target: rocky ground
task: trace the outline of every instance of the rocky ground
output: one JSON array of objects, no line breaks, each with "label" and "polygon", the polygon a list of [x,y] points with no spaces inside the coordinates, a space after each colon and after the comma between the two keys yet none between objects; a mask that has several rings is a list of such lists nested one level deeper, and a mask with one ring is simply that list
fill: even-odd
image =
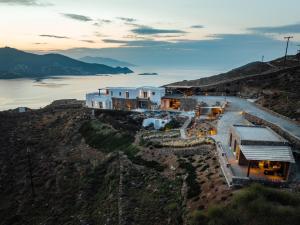
[{"label": "rocky ground", "polygon": [[[215,157],[215,150],[213,145],[204,147],[205,151],[199,150],[190,151],[190,156],[178,154],[167,148],[167,154],[162,154],[160,149],[150,146],[140,146],[136,138],[136,133],[140,130],[141,122],[138,115],[126,112],[116,111],[96,111],[95,117],[91,117],[91,111],[82,107],[79,102],[58,101],[43,109],[19,113],[15,111],[0,112],[0,211],[0,218],[1,224],[83,224],[150,224],[188,224],[191,213],[195,210],[201,210],[207,208],[209,204],[225,202],[230,199],[231,193],[227,188]],[[197,191],[188,196],[195,186]],[[32,172],[32,187],[30,176],[30,167]],[[188,166],[181,165],[184,160]]]}]

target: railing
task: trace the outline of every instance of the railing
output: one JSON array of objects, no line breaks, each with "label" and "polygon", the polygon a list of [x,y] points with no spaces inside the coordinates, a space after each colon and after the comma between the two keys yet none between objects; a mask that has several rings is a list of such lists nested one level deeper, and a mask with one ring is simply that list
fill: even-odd
[{"label": "railing", "polygon": [[232,172],[230,164],[227,157],[226,153],[223,148],[223,147],[220,142],[217,142],[216,145],[218,155],[218,159],[221,167],[222,173],[223,173],[227,183],[230,188],[233,184],[233,177],[234,177]]}]

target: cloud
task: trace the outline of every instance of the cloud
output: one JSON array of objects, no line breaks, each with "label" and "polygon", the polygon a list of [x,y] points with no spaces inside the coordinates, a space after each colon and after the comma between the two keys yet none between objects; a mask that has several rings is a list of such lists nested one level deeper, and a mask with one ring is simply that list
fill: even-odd
[{"label": "cloud", "polygon": [[65,36],[50,35],[48,34],[43,34],[38,36],[43,37],[54,38],[59,39],[71,39],[69,37]]},{"label": "cloud", "polygon": [[121,17],[116,17],[119,19],[126,22],[130,22],[129,23],[137,21],[137,20],[133,18]]},{"label": "cloud", "polygon": [[205,27],[202,25],[193,25],[191,26],[190,27],[190,28],[199,29],[201,29]]},{"label": "cloud", "polygon": [[91,43],[95,43],[95,41],[91,40],[81,40],[82,42]]},{"label": "cloud", "polygon": [[95,33],[94,31],[94,35],[97,37],[109,37],[106,35],[96,31]]},{"label": "cloud", "polygon": [[168,45],[172,42],[162,41],[157,41],[152,39],[142,40],[127,40],[109,39],[103,39],[102,41],[106,43],[120,44],[127,47],[144,47],[157,46],[161,46]]},{"label": "cloud", "polygon": [[168,35],[154,35],[151,37],[162,38],[176,38],[184,36],[184,34],[174,35],[170,35],[166,34]]},{"label": "cloud", "polygon": [[125,40],[123,40],[109,39],[103,39],[102,41],[106,43],[122,44],[125,44],[129,42]]},{"label": "cloud", "polygon": [[43,45],[48,43],[35,42],[37,43],[32,43],[35,45]]},{"label": "cloud", "polygon": [[107,24],[112,23],[112,20],[104,19],[98,19],[97,22],[96,22],[92,25],[100,27],[101,26],[104,24]]},{"label": "cloud", "polygon": [[261,33],[272,33],[277,34],[294,33],[300,33],[300,23],[295,23],[297,24],[292,24],[280,26],[272,26],[256,27],[248,28],[249,32],[250,31]]},{"label": "cloud", "polygon": [[133,34],[127,34],[129,35],[125,35],[122,37],[126,39],[137,40],[145,40],[145,39],[149,40],[150,39],[144,36],[141,36]]},{"label": "cloud", "polygon": [[186,33],[185,31],[174,29],[160,29],[154,28],[147,26],[140,26],[140,27],[132,29],[131,31],[136,34],[143,35],[147,35],[164,34],[181,34]]},{"label": "cloud", "polygon": [[45,2],[43,2],[36,0],[0,0],[0,4],[2,3],[6,4],[15,5],[34,6],[52,6],[53,4]]},{"label": "cloud", "polygon": [[92,21],[92,19],[90,17],[82,15],[76,14],[61,14],[64,16],[68,18],[76,20],[85,22]]},{"label": "cloud", "polygon": [[106,19],[101,19],[100,21],[104,23],[111,23],[113,21]]},{"label": "cloud", "polygon": [[[136,65],[151,66],[166,66],[175,68],[182,67],[189,68],[193,67],[202,68],[199,72],[199,76],[205,72],[205,68],[211,69],[212,68],[216,69],[220,68],[223,71],[251,62],[260,60],[263,54],[266,60],[282,56],[284,53],[285,42],[281,40],[277,40],[263,34],[251,33],[246,33],[242,34],[217,34],[212,36],[212,38],[203,40],[188,40],[166,41],[160,41],[152,39],[146,40],[129,40],[105,39],[104,41],[108,43],[115,43],[121,45],[120,47],[102,48],[91,48],[71,49],[60,52],[72,57],[79,58],[86,55],[94,56],[101,55],[112,58],[116,58],[120,60],[126,60]],[[295,46],[291,46],[288,53],[296,52],[297,47],[295,42]]]}]

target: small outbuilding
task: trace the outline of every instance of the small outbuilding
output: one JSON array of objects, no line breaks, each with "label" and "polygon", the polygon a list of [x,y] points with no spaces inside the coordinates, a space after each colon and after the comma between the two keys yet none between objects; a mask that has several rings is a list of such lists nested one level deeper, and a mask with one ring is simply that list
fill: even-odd
[{"label": "small outbuilding", "polygon": [[179,95],[168,95],[161,98],[161,109],[164,110],[169,110],[188,111],[194,111],[197,104],[197,100],[193,98],[185,96]]},{"label": "small outbuilding", "polygon": [[230,130],[229,142],[229,146],[235,155],[238,165],[247,168],[247,178],[252,176],[256,178],[276,180],[288,180],[291,164],[295,162],[292,151],[287,140],[282,137],[269,128],[264,126],[240,125],[233,125]]}]

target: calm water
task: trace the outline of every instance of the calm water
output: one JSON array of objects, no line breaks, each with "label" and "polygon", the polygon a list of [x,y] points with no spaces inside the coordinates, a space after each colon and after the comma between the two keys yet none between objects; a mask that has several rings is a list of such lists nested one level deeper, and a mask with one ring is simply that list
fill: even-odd
[{"label": "calm water", "polygon": [[[0,80],[0,110],[12,109],[20,106],[24,106],[32,108],[40,108],[50,103],[54,100],[68,98],[84,99],[87,92],[96,92],[98,88],[109,86],[159,86],[177,81],[195,79],[212,75],[219,73],[222,71],[214,70],[207,70],[198,68],[192,69],[174,69],[170,70],[165,68],[163,69],[143,68],[137,67],[134,74],[124,75],[96,76],[66,76],[51,78],[39,81],[27,79]],[[137,74],[145,72],[156,72],[160,75],[152,76],[143,76]]]}]

